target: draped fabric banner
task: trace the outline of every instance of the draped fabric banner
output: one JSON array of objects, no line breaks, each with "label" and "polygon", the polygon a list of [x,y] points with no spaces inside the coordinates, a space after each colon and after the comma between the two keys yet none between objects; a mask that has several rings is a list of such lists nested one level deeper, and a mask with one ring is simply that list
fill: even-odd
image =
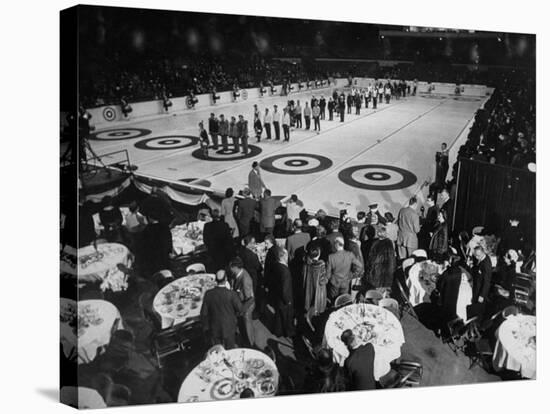
[{"label": "draped fabric banner", "polygon": [[[154,186],[137,176],[131,175],[120,184],[116,185],[115,187],[103,192],[95,194],[86,194],[86,200],[98,203],[106,196],[114,197],[120,194],[131,185],[133,185],[140,191],[150,195]],[[168,185],[164,185],[155,187],[159,188],[171,198],[174,202],[190,206],[197,206],[204,203],[208,205],[211,208],[219,208],[219,205],[206,194],[191,194],[176,190]]]},{"label": "draped fabric banner", "polygon": [[506,226],[509,219],[516,216],[520,221],[520,226],[531,242],[535,243],[536,199],[536,174],[529,171],[465,159],[460,159],[457,185],[454,230],[459,231],[465,230],[471,232],[472,228],[479,225],[484,225],[489,232],[499,232]]},{"label": "draped fabric banner", "polygon": [[103,192],[94,194],[86,194],[86,200],[96,203],[100,203],[105,196],[115,197],[121,193],[133,183],[133,176],[129,176],[126,180],[112,188]]}]

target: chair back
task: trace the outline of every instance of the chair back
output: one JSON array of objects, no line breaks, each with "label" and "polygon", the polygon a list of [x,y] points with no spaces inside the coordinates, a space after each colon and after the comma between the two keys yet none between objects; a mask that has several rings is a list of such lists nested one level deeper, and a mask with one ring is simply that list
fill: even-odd
[{"label": "chair back", "polygon": [[365,294],[365,299],[366,303],[375,304],[373,305],[378,305],[380,300],[383,299],[383,295],[377,290],[373,289],[372,290],[368,290]]},{"label": "chair back", "polygon": [[353,303],[352,295],[348,294],[342,294],[335,299],[334,306],[337,309],[348,305]]},{"label": "chair back", "polygon": [[201,263],[195,263],[188,266],[187,265],[186,271],[188,274],[205,273],[206,271],[205,265]]},{"label": "chair back", "polygon": [[383,308],[387,309],[391,312],[399,319],[400,315],[400,311],[398,301],[392,298],[384,298],[379,301],[378,305]]},{"label": "chair back", "polygon": [[506,319],[510,316],[519,314],[519,309],[515,306],[511,305],[502,310],[502,316],[505,320]]}]

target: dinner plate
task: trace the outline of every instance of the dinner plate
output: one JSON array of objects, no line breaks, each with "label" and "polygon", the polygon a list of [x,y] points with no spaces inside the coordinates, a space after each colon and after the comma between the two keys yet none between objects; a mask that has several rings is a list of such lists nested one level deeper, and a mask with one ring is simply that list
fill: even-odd
[{"label": "dinner plate", "polygon": [[251,368],[254,369],[261,369],[265,364],[264,360],[258,358],[255,358],[247,360],[246,365]]},{"label": "dinner plate", "polygon": [[210,392],[211,397],[216,400],[224,400],[232,398],[234,394],[235,390],[235,386],[232,380],[227,378],[223,378],[215,382]]},{"label": "dinner plate", "polygon": [[258,388],[262,395],[274,395],[276,390],[276,388],[275,383],[273,379],[269,378],[264,380],[259,383]]}]

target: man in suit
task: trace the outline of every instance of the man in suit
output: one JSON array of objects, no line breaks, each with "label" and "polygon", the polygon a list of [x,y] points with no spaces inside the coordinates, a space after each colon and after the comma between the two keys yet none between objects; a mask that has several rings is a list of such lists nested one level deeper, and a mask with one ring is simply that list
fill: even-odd
[{"label": "man in suit", "polygon": [[244,119],[243,115],[239,115],[239,120],[237,123],[237,133],[243,149],[242,154],[247,155],[248,153],[248,122]]},{"label": "man in suit", "polygon": [[278,106],[274,104],[274,108],[272,116],[274,129],[275,135],[275,140],[280,140],[280,125],[281,115],[279,111],[278,113]]},{"label": "man in suit", "polygon": [[440,210],[445,210],[447,214],[447,221],[449,224],[449,230],[453,224],[453,215],[454,201],[451,199],[449,191],[450,190],[444,189],[440,192],[441,201],[441,205]]},{"label": "man in suit", "polygon": [[258,199],[261,197],[262,191],[266,187],[261,177],[260,168],[258,162],[254,161],[252,165],[252,168],[248,176],[248,186],[254,198]]},{"label": "man in suit", "polygon": [[214,113],[210,113],[209,124],[209,133],[211,136],[213,144],[213,149],[216,150],[218,149],[218,134],[219,130],[218,119],[216,118]]},{"label": "man in suit", "polygon": [[492,275],[492,264],[489,257],[481,246],[477,246],[474,250],[475,263],[472,269],[473,286],[472,293],[472,303],[475,304],[477,303],[484,304],[487,299],[490,287]]},{"label": "man in suit", "polygon": [[267,138],[269,141],[271,138],[271,130],[272,116],[269,112],[269,110],[270,109],[266,108],[264,118],[263,117],[264,128],[266,132]]},{"label": "man in suit", "polygon": [[352,279],[360,275],[363,270],[364,265],[352,252],[344,250],[344,241],[343,237],[337,237],[334,244],[336,252],[329,255],[327,263],[327,276],[329,280],[327,293],[329,299],[333,301],[342,294],[349,293],[350,289],[350,283]]},{"label": "man in suit", "polygon": [[264,192],[264,197],[260,200],[259,204],[260,208],[260,232],[264,234],[273,234],[273,230],[275,226],[275,212],[277,208],[281,205],[280,201],[271,195],[271,191],[267,188]]},{"label": "man in suit", "polygon": [[248,273],[243,267],[243,262],[238,256],[237,258],[232,259],[229,265],[230,270],[235,279],[233,287],[234,291],[238,294],[242,307],[241,316],[239,322],[239,329],[242,339],[247,347],[253,347],[255,343],[255,337],[252,316],[255,306],[255,299],[252,279]]},{"label": "man in suit", "polygon": [[399,257],[405,259],[411,256],[413,251],[418,249],[418,241],[417,234],[420,230],[420,226],[419,215],[416,210],[417,206],[417,201],[416,197],[412,197],[409,201],[408,206],[401,209],[398,214],[398,228],[399,226],[397,242]]},{"label": "man in suit", "polygon": [[274,291],[276,284],[274,280],[274,272],[275,266],[278,260],[277,255],[277,247],[275,239],[273,235],[267,235],[264,240],[265,245],[267,251],[264,264],[264,285],[267,292],[267,300],[270,304],[274,305]]},{"label": "man in suit", "polygon": [[288,252],[289,260],[290,262],[294,259],[296,255],[302,252],[302,259],[305,252],[305,246],[309,243],[311,239],[309,234],[302,231],[303,222],[299,219],[295,219],[293,225],[294,233],[287,238],[286,243],[286,248]]},{"label": "man in suit", "polygon": [[227,278],[224,270],[219,270],[216,274],[216,280],[217,286],[205,293],[200,313],[200,316],[205,337],[209,338],[212,345],[221,344],[227,349],[235,348],[235,338],[238,316],[241,312],[241,302],[237,293],[227,288]]},{"label": "man in suit", "polygon": [[332,253],[336,252],[335,243],[336,238],[341,237],[339,238],[343,238],[343,234],[339,231],[339,222],[334,220],[329,223],[329,227],[330,231],[326,238],[330,243],[331,247],[331,253]]},{"label": "man in suit", "polygon": [[315,248],[319,249],[321,253],[320,258],[322,260],[326,263],[328,259],[328,255],[332,253],[332,245],[330,241],[326,237],[326,230],[323,225],[318,225],[315,231],[315,235],[308,245],[307,244],[306,250],[309,251]]},{"label": "man in suit", "polygon": [[257,207],[257,201],[251,197],[251,191],[246,187],[243,191],[243,198],[238,200],[235,204],[235,208],[234,215],[236,219],[239,230],[239,234],[242,238],[250,233],[251,222],[254,217],[255,212]]},{"label": "man in suit", "polygon": [[214,209],[212,212],[212,221],[205,224],[203,232],[203,239],[209,255],[212,261],[213,269],[216,271],[224,269],[233,253],[233,240],[231,235],[231,231],[227,223],[221,219],[220,213],[218,209]]},{"label": "man in suit", "polygon": [[344,363],[344,367],[349,380],[352,390],[371,390],[376,388],[376,382],[374,376],[374,365],[375,351],[371,342],[360,346],[358,340],[350,329],[346,329],[341,335],[341,339],[348,349],[349,354]]},{"label": "man in suit", "polygon": [[228,143],[227,138],[229,134],[229,123],[227,119],[226,120],[223,114],[220,115],[219,126],[219,134],[221,137],[222,148],[225,150],[229,149],[228,148]]},{"label": "man in suit", "polygon": [[295,334],[294,322],[293,321],[294,317],[293,300],[292,279],[290,271],[288,267],[288,255],[285,249],[277,246],[276,251],[277,262],[274,264],[273,277],[275,286],[274,293],[275,319],[274,334],[280,337],[293,337]]},{"label": "man in suit", "polygon": [[263,269],[257,254],[254,250],[256,243],[255,238],[251,235],[247,235],[242,240],[241,245],[236,255],[242,260],[244,269],[246,270],[252,279],[257,308],[259,307],[259,299],[262,298],[261,291],[263,287],[262,273]]}]

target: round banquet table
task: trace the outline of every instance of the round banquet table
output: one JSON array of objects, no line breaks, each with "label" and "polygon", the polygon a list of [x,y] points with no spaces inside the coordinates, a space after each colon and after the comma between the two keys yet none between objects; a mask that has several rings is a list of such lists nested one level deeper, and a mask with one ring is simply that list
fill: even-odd
[{"label": "round banquet table", "polygon": [[[347,329],[351,329],[360,339],[360,346],[371,342],[375,348],[374,371],[374,378],[377,380],[391,370],[390,363],[401,356],[401,347],[405,342],[402,326],[396,316],[386,309],[375,305],[361,303],[346,306],[332,313],[329,317],[326,325],[324,337],[324,344],[332,349],[335,362],[342,366],[349,355],[348,349],[340,339],[342,332]],[[372,334],[365,334],[369,330]]]},{"label": "round banquet table", "polygon": [[[229,363],[235,367],[233,371],[223,363],[213,364],[208,359],[203,361],[190,372],[181,385],[178,397],[178,402],[193,402],[232,399],[238,399],[242,390],[246,388],[252,389],[256,398],[270,397],[276,394],[278,387],[279,375],[278,370],[273,360],[263,353],[254,349],[242,348],[226,350],[227,359]],[[227,394],[221,396],[215,392],[225,383],[227,388]],[[270,384],[270,391],[262,392],[262,385],[266,382]],[[246,379],[238,379],[243,370],[249,375]],[[233,375],[237,375],[236,385],[232,385]],[[272,375],[267,375],[267,371]]]},{"label": "round banquet table", "polygon": [[78,312],[76,312],[76,302],[70,299],[60,298],[60,337],[64,353],[67,358],[71,360],[76,358],[79,364],[89,363],[96,357],[98,350],[109,344],[113,330],[123,329],[123,324],[119,311],[112,303],[102,300],[87,300],[78,302]]},{"label": "round banquet table", "polygon": [[95,390],[90,388],[82,387],[65,386],[60,389],[60,401],[63,403],[79,409],[88,409],[107,408],[107,405],[99,393]]},{"label": "round banquet table", "polygon": [[117,265],[121,264],[127,267],[131,267],[133,259],[132,255],[126,246],[116,243],[103,243],[97,245],[97,251],[93,244],[79,249],[77,253],[78,257],[72,260],[67,254],[62,255],[61,266],[61,271],[73,275],[77,275],[79,282],[86,282],[88,283],[99,282],[102,291],[111,290],[115,292],[126,290],[128,285],[126,275],[119,269]]},{"label": "round banquet table", "polygon": [[184,255],[191,254],[204,245],[203,234],[204,222],[192,222],[192,223],[176,226],[171,229],[173,249],[177,255]]},{"label": "round banquet table", "polygon": [[525,378],[536,379],[536,319],[534,316],[518,314],[509,316],[500,326],[497,331],[497,340],[493,357],[493,366],[497,372],[504,369],[519,372]]},{"label": "round banquet table", "polygon": [[177,279],[165,286],[156,294],[153,304],[153,308],[160,316],[163,329],[176,325],[190,319],[199,317],[203,299],[206,291],[216,286],[215,282],[215,278],[213,274],[195,274]]}]

